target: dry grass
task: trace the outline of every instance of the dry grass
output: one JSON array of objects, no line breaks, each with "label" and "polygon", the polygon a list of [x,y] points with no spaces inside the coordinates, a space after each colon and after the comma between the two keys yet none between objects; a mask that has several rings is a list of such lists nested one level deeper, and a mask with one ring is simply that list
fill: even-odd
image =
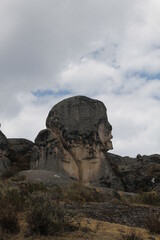
[{"label": "dry grass", "polygon": [[136,232],[132,230],[133,231],[128,232],[130,233],[122,234],[121,237],[120,236],[119,240],[144,240],[144,239],[141,234],[137,233]]},{"label": "dry grass", "polygon": [[158,192],[152,191],[150,192],[141,192],[141,193],[129,196],[122,192],[120,193],[121,201],[122,202],[126,204],[139,204],[155,206],[160,206],[160,194]]},{"label": "dry grass", "polygon": [[160,234],[160,215],[156,214],[150,214],[148,217],[147,221],[146,219],[146,224],[147,230],[148,228],[151,233],[155,233]]},{"label": "dry grass", "polygon": [[28,223],[28,227],[31,233],[33,233],[43,235],[55,235],[58,233],[69,231],[74,229],[74,227],[70,224],[68,216],[69,216],[69,211],[61,205],[57,204],[52,198],[50,194],[46,193],[37,192],[34,196],[33,194],[31,200],[30,208],[26,215],[27,223]]}]

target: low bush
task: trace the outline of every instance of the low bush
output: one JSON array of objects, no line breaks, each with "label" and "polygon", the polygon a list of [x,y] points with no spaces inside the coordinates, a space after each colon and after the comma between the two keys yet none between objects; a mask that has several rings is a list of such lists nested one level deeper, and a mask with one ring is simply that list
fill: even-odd
[{"label": "low bush", "polygon": [[160,194],[154,191],[150,191],[152,192],[144,192],[140,193],[138,198],[137,200],[141,203],[150,205],[154,205],[156,206],[160,205]]},{"label": "low bush", "polygon": [[44,235],[55,235],[58,233],[70,230],[72,229],[72,227],[69,222],[69,220],[67,217],[67,210],[62,206],[61,206],[55,202],[51,199],[51,195],[47,193],[42,193],[37,193],[32,195],[31,203],[29,211],[26,215],[26,219],[28,224],[29,231],[32,233]]},{"label": "low bush", "polygon": [[1,177],[2,181],[4,179],[8,179],[14,176],[17,172],[17,170],[13,168],[9,168],[7,169],[2,173]]},{"label": "low bush", "polygon": [[4,197],[4,201],[8,202],[10,204],[14,207],[16,211],[20,211],[22,209],[23,201],[22,197],[23,197],[19,188],[15,186],[11,187],[8,187],[5,192]]},{"label": "low bush", "polygon": [[158,214],[150,214],[147,219],[146,222],[146,226],[149,230],[151,233],[155,233],[160,234],[160,215]]},{"label": "low bush", "polygon": [[0,190],[0,205],[1,203],[1,202],[5,202],[14,207],[16,211],[21,211],[23,208],[25,201],[24,196],[19,187],[17,186],[3,186]]},{"label": "low bush", "polygon": [[12,204],[11,202],[5,200],[9,200],[4,198],[0,203],[1,206],[0,211],[0,226],[3,231],[10,233],[18,233],[20,229],[17,213],[16,209],[15,208]]},{"label": "low bush", "polygon": [[143,204],[156,206],[160,206],[160,194],[154,191],[150,191],[152,192],[140,192],[139,194],[133,195],[128,196],[124,194],[121,194],[121,201],[126,204]]},{"label": "low bush", "polygon": [[73,184],[69,186],[66,190],[64,194],[64,199],[72,201],[81,202],[98,202],[103,201],[103,197],[101,193],[99,193],[96,189],[88,187],[85,186],[79,183],[73,183]]},{"label": "low bush", "polygon": [[14,183],[23,182],[26,180],[26,177],[23,175],[16,175],[10,178],[10,182],[16,182]]},{"label": "low bush", "polygon": [[139,234],[135,233],[137,232],[132,231],[131,232],[126,234],[122,234],[119,240],[143,240],[143,237]]},{"label": "low bush", "polygon": [[58,204],[59,202],[60,201],[64,201],[65,189],[61,188],[63,187],[58,186],[54,186],[48,190],[51,190],[49,191],[52,195],[52,199],[56,201]]},{"label": "low bush", "polygon": [[29,193],[33,193],[38,191],[45,192],[48,190],[47,186],[41,182],[35,182],[31,183],[27,183],[26,187]]}]

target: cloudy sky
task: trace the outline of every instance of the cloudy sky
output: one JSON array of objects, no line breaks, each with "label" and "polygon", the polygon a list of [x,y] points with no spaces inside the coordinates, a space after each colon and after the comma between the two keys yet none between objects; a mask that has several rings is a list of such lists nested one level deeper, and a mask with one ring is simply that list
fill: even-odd
[{"label": "cloudy sky", "polygon": [[117,154],[135,156],[139,153],[146,154],[160,153],[160,26],[160,0],[154,0],[29,0],[0,0],[0,121],[2,125],[2,130],[7,137],[22,137],[34,140],[39,131],[44,128],[47,115],[52,106],[60,100],[75,95],[85,95],[103,101],[106,105],[109,120],[113,127],[113,142],[114,148],[112,152]]}]

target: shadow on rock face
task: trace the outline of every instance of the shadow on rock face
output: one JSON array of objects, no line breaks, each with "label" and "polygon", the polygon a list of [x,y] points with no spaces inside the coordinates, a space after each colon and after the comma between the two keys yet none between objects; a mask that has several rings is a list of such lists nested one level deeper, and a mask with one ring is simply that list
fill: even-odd
[{"label": "shadow on rock face", "polygon": [[84,96],[77,96],[66,99],[60,102],[53,107],[49,113],[46,122],[47,129],[41,131],[35,140],[36,145],[32,151],[31,166],[32,169],[46,169],[62,173],[85,184],[98,182],[106,172],[112,172],[108,164],[105,156],[105,152],[112,149],[111,134],[112,127],[108,121],[105,105],[101,102]]}]

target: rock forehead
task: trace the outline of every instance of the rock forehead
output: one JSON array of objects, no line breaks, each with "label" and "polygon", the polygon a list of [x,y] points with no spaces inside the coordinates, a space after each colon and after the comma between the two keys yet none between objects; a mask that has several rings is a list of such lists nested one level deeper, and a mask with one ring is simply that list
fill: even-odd
[{"label": "rock forehead", "polygon": [[108,133],[111,129],[111,126],[108,121],[106,112],[106,108],[104,104],[101,102],[97,100],[91,99],[87,97],[81,96],[75,96],[77,97],[72,97],[64,100],[55,105],[51,110],[47,118],[46,123],[47,128],[53,129],[57,128],[62,130],[63,136],[69,138],[74,139],[76,135],[84,136],[90,136],[90,135],[98,132],[98,128],[100,123],[104,123],[106,128],[106,132],[108,128]]}]

